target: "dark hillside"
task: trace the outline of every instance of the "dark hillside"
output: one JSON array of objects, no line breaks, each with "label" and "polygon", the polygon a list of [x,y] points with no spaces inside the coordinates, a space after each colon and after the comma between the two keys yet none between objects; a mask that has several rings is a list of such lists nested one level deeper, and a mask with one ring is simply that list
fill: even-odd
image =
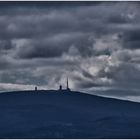
[{"label": "dark hillside", "polygon": [[132,102],[100,97],[72,91],[59,91],[52,90],[48,91],[23,91],[4,93],[0,94],[0,138],[140,138],[140,133],[139,135],[140,127],[140,104]]}]

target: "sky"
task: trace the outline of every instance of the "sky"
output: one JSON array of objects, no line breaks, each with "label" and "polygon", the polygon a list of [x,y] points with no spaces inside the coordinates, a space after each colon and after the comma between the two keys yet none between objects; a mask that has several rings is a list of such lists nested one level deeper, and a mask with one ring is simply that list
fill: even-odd
[{"label": "sky", "polygon": [[34,89],[34,86],[38,86],[39,89],[57,89],[61,83],[64,89],[66,86],[66,78],[68,75],[69,81],[69,85],[72,90],[84,91],[88,93],[99,95],[131,100],[140,102],[140,2],[97,2],[93,1],[87,2],[84,1],[80,2],[60,2],[56,1],[48,2],[28,2],[30,1],[22,2],[5,2],[0,2],[0,91],[27,90]]}]

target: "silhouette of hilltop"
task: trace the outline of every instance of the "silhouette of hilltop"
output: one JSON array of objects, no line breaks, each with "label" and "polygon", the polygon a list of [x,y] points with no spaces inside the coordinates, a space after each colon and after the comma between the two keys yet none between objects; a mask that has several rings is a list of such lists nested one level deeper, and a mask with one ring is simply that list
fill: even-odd
[{"label": "silhouette of hilltop", "polygon": [[115,99],[101,97],[87,94],[75,91],[63,90],[38,90],[34,91],[21,91],[2,93],[0,95],[0,113],[1,111],[0,120],[0,138],[140,138],[140,133],[139,135],[140,127],[140,104],[132,102],[119,100]]}]

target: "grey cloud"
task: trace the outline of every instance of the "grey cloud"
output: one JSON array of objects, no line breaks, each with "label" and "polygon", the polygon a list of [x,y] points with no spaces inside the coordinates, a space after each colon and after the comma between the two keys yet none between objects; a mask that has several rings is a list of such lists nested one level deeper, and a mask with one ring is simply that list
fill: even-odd
[{"label": "grey cloud", "polygon": [[[71,33],[67,34],[57,34],[54,36],[47,38],[35,40],[30,40],[26,39],[20,40],[22,39],[13,40],[13,46],[15,46],[15,57],[30,59],[31,58],[45,58],[56,57],[60,56],[64,53],[68,52],[70,48],[74,45],[83,56],[91,55],[91,51],[90,51],[92,43],[91,41],[88,41],[89,36],[88,34],[78,33]],[[86,46],[88,47],[85,47]]]},{"label": "grey cloud", "polygon": [[[77,84],[75,83],[77,88],[82,88],[87,89],[93,87],[101,87],[101,85],[95,83],[90,81],[80,81],[82,82],[77,82]],[[77,79],[77,80],[81,80],[79,79]],[[76,79],[75,79],[75,80],[76,80]]]},{"label": "grey cloud", "polygon": [[[103,87],[116,88],[116,90],[129,87],[133,90],[136,88],[139,89],[139,85],[140,79],[139,75],[140,71],[139,64],[140,60],[139,45],[139,39],[140,37],[139,32],[140,28],[139,13],[139,6],[134,2],[103,2],[99,3],[91,2],[88,4],[84,2],[78,2],[74,3],[73,1],[70,7],[67,2],[61,4],[51,3],[48,5],[44,3],[38,7],[34,2],[30,2],[30,5],[26,4],[23,6],[19,4],[15,5],[8,4],[8,8],[0,6],[1,9],[0,14],[0,26],[1,30],[0,35],[0,82],[3,83],[19,84],[26,85],[26,84],[44,86],[47,88],[57,88],[60,83],[65,84],[66,75],[68,75],[70,79],[70,86],[74,89],[85,89],[88,91],[93,87],[97,87],[101,89]],[[114,95],[122,96],[127,95],[127,92],[113,92]]]},{"label": "grey cloud", "polygon": [[124,17],[120,14],[116,15],[113,15],[108,18],[108,22],[110,23],[119,24],[117,23],[122,24],[129,23],[129,19],[128,19],[125,17]]},{"label": "grey cloud", "polygon": [[139,34],[140,29],[133,29],[135,30],[130,30],[129,32],[129,30],[125,32],[124,33],[122,37],[123,43],[126,48],[135,49],[136,49],[140,48],[140,40],[139,42],[140,38],[140,32]]}]

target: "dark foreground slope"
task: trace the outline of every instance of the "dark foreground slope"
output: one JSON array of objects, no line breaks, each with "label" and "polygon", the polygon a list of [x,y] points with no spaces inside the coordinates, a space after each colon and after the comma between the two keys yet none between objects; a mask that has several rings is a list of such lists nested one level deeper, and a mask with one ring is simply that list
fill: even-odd
[{"label": "dark foreground slope", "polygon": [[20,92],[16,92],[6,93],[0,94],[0,138],[140,138],[140,104],[131,102],[112,99],[105,98],[81,93],[77,92],[59,91],[22,91]]}]

